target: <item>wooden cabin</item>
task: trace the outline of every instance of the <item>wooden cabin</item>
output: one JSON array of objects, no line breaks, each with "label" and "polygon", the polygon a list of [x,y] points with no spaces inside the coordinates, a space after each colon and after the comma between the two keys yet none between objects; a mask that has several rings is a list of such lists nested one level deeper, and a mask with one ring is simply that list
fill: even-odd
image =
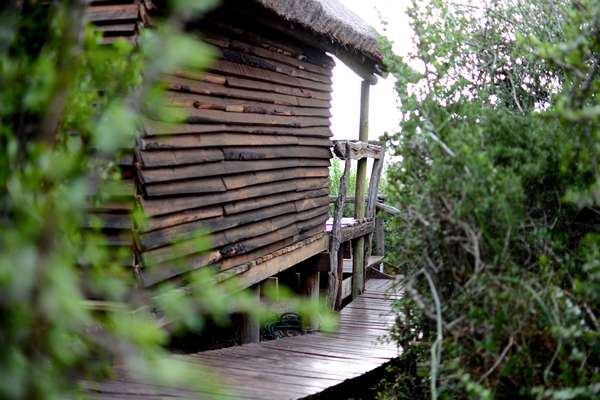
[{"label": "wooden cabin", "polygon": [[[131,226],[125,208],[118,204],[99,213],[115,246],[129,246],[132,250],[132,263],[143,285],[151,286],[209,265],[214,266],[225,278],[235,275],[248,287],[278,273],[329,251],[331,244],[325,227],[330,215],[329,165],[333,156],[330,124],[332,91],[333,54],[363,78],[360,140],[368,142],[368,87],[381,72],[382,57],[374,30],[336,0],[225,0],[219,9],[188,26],[188,30],[217,49],[220,56],[205,75],[182,70],[166,78],[170,104],[187,112],[186,123],[170,124],[148,119],[131,155],[120,162],[128,189],[148,218],[144,226]],[[87,15],[109,44],[120,37],[135,43],[141,30],[150,28],[161,12],[160,3],[147,0],[107,0],[90,2]],[[334,234],[338,224],[341,243],[359,239],[354,249],[356,261],[364,271],[365,237],[374,230],[373,215],[367,215],[362,194],[358,192],[356,216],[342,227],[340,218],[329,223]],[[359,177],[364,182],[367,154],[341,144],[337,153],[359,159]],[[210,249],[198,249],[196,238],[198,230],[210,233]]]}]

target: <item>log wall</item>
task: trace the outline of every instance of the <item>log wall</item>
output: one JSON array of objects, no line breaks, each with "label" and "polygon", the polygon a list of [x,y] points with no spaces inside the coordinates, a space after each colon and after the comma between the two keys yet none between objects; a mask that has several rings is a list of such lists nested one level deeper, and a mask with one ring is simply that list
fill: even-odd
[{"label": "log wall", "polygon": [[[139,204],[148,217],[143,225],[134,227],[134,251],[142,268],[144,285],[151,285],[210,264],[224,270],[241,265],[322,232],[328,215],[329,192],[328,171],[331,155],[330,109],[333,60],[322,51],[268,32],[245,26],[238,20],[232,21],[226,11],[219,11],[199,25],[189,28],[218,50],[221,55],[208,72],[180,70],[165,78],[169,108],[187,116],[183,123],[174,124],[161,121],[156,117],[146,120],[143,135],[136,146],[133,162],[135,190]],[[104,33],[108,43],[120,35],[134,41],[136,32],[153,18],[144,1],[118,2],[93,2],[88,13]],[[198,243],[198,232],[210,232],[208,243],[201,248]],[[126,21],[135,29],[121,32],[116,29]]]}]

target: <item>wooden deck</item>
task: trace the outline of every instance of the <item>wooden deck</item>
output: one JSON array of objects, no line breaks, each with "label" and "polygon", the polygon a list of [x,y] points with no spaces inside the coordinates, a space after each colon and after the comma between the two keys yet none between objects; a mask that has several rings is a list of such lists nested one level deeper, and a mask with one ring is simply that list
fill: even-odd
[{"label": "wooden deck", "polygon": [[188,361],[205,365],[215,372],[221,375],[230,395],[220,396],[205,392],[193,392],[136,383],[114,382],[95,385],[90,396],[95,399],[112,399],[117,398],[125,400],[140,399],[146,400],[163,398],[278,399],[298,399],[314,395],[360,376],[381,366],[397,356],[397,347],[392,343],[383,343],[379,340],[394,321],[390,306],[398,294],[390,294],[391,281],[374,279],[367,282],[365,293],[345,307],[340,313],[337,331],[331,334],[317,333],[199,353],[185,357]]}]

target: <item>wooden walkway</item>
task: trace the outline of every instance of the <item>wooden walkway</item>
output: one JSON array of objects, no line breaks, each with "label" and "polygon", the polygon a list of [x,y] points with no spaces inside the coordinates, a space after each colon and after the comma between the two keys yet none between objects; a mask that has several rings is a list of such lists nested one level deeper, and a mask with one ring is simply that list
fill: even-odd
[{"label": "wooden walkway", "polygon": [[395,343],[385,343],[380,340],[395,320],[391,312],[391,304],[397,295],[389,293],[392,280],[368,280],[365,293],[345,307],[339,314],[339,323],[336,333],[316,333],[204,352],[186,356],[190,362],[203,364],[221,376],[228,394],[218,396],[205,392],[192,392],[124,382],[94,385],[91,398],[99,399],[137,399],[144,400],[169,398],[272,399],[298,399],[313,395],[358,377],[381,366],[397,356],[398,352]]}]

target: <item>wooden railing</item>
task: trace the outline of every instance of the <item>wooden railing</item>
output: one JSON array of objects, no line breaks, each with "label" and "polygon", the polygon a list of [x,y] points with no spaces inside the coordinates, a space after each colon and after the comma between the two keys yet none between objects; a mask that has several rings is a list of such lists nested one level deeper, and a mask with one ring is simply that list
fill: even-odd
[{"label": "wooden railing", "polygon": [[[364,219],[368,221],[374,221],[378,201],[377,197],[379,184],[383,167],[385,152],[382,146],[376,144],[357,141],[336,141],[333,148],[335,156],[345,161],[343,173],[340,180],[338,195],[334,200],[333,222],[329,250],[329,263],[327,300],[331,308],[336,308],[341,304],[341,300],[339,284],[340,278],[343,273],[343,258],[339,256],[340,247],[343,241],[341,224],[343,210],[347,195],[347,183],[351,167],[351,160],[360,160],[371,157],[374,161],[366,201],[366,207],[364,215]],[[371,244],[374,230],[369,230],[357,240],[364,240],[364,251],[354,252],[352,274],[352,293],[354,298],[364,290],[364,280],[365,262],[371,254]],[[365,200],[360,199],[359,204]],[[357,195],[363,194],[357,191]]]}]

